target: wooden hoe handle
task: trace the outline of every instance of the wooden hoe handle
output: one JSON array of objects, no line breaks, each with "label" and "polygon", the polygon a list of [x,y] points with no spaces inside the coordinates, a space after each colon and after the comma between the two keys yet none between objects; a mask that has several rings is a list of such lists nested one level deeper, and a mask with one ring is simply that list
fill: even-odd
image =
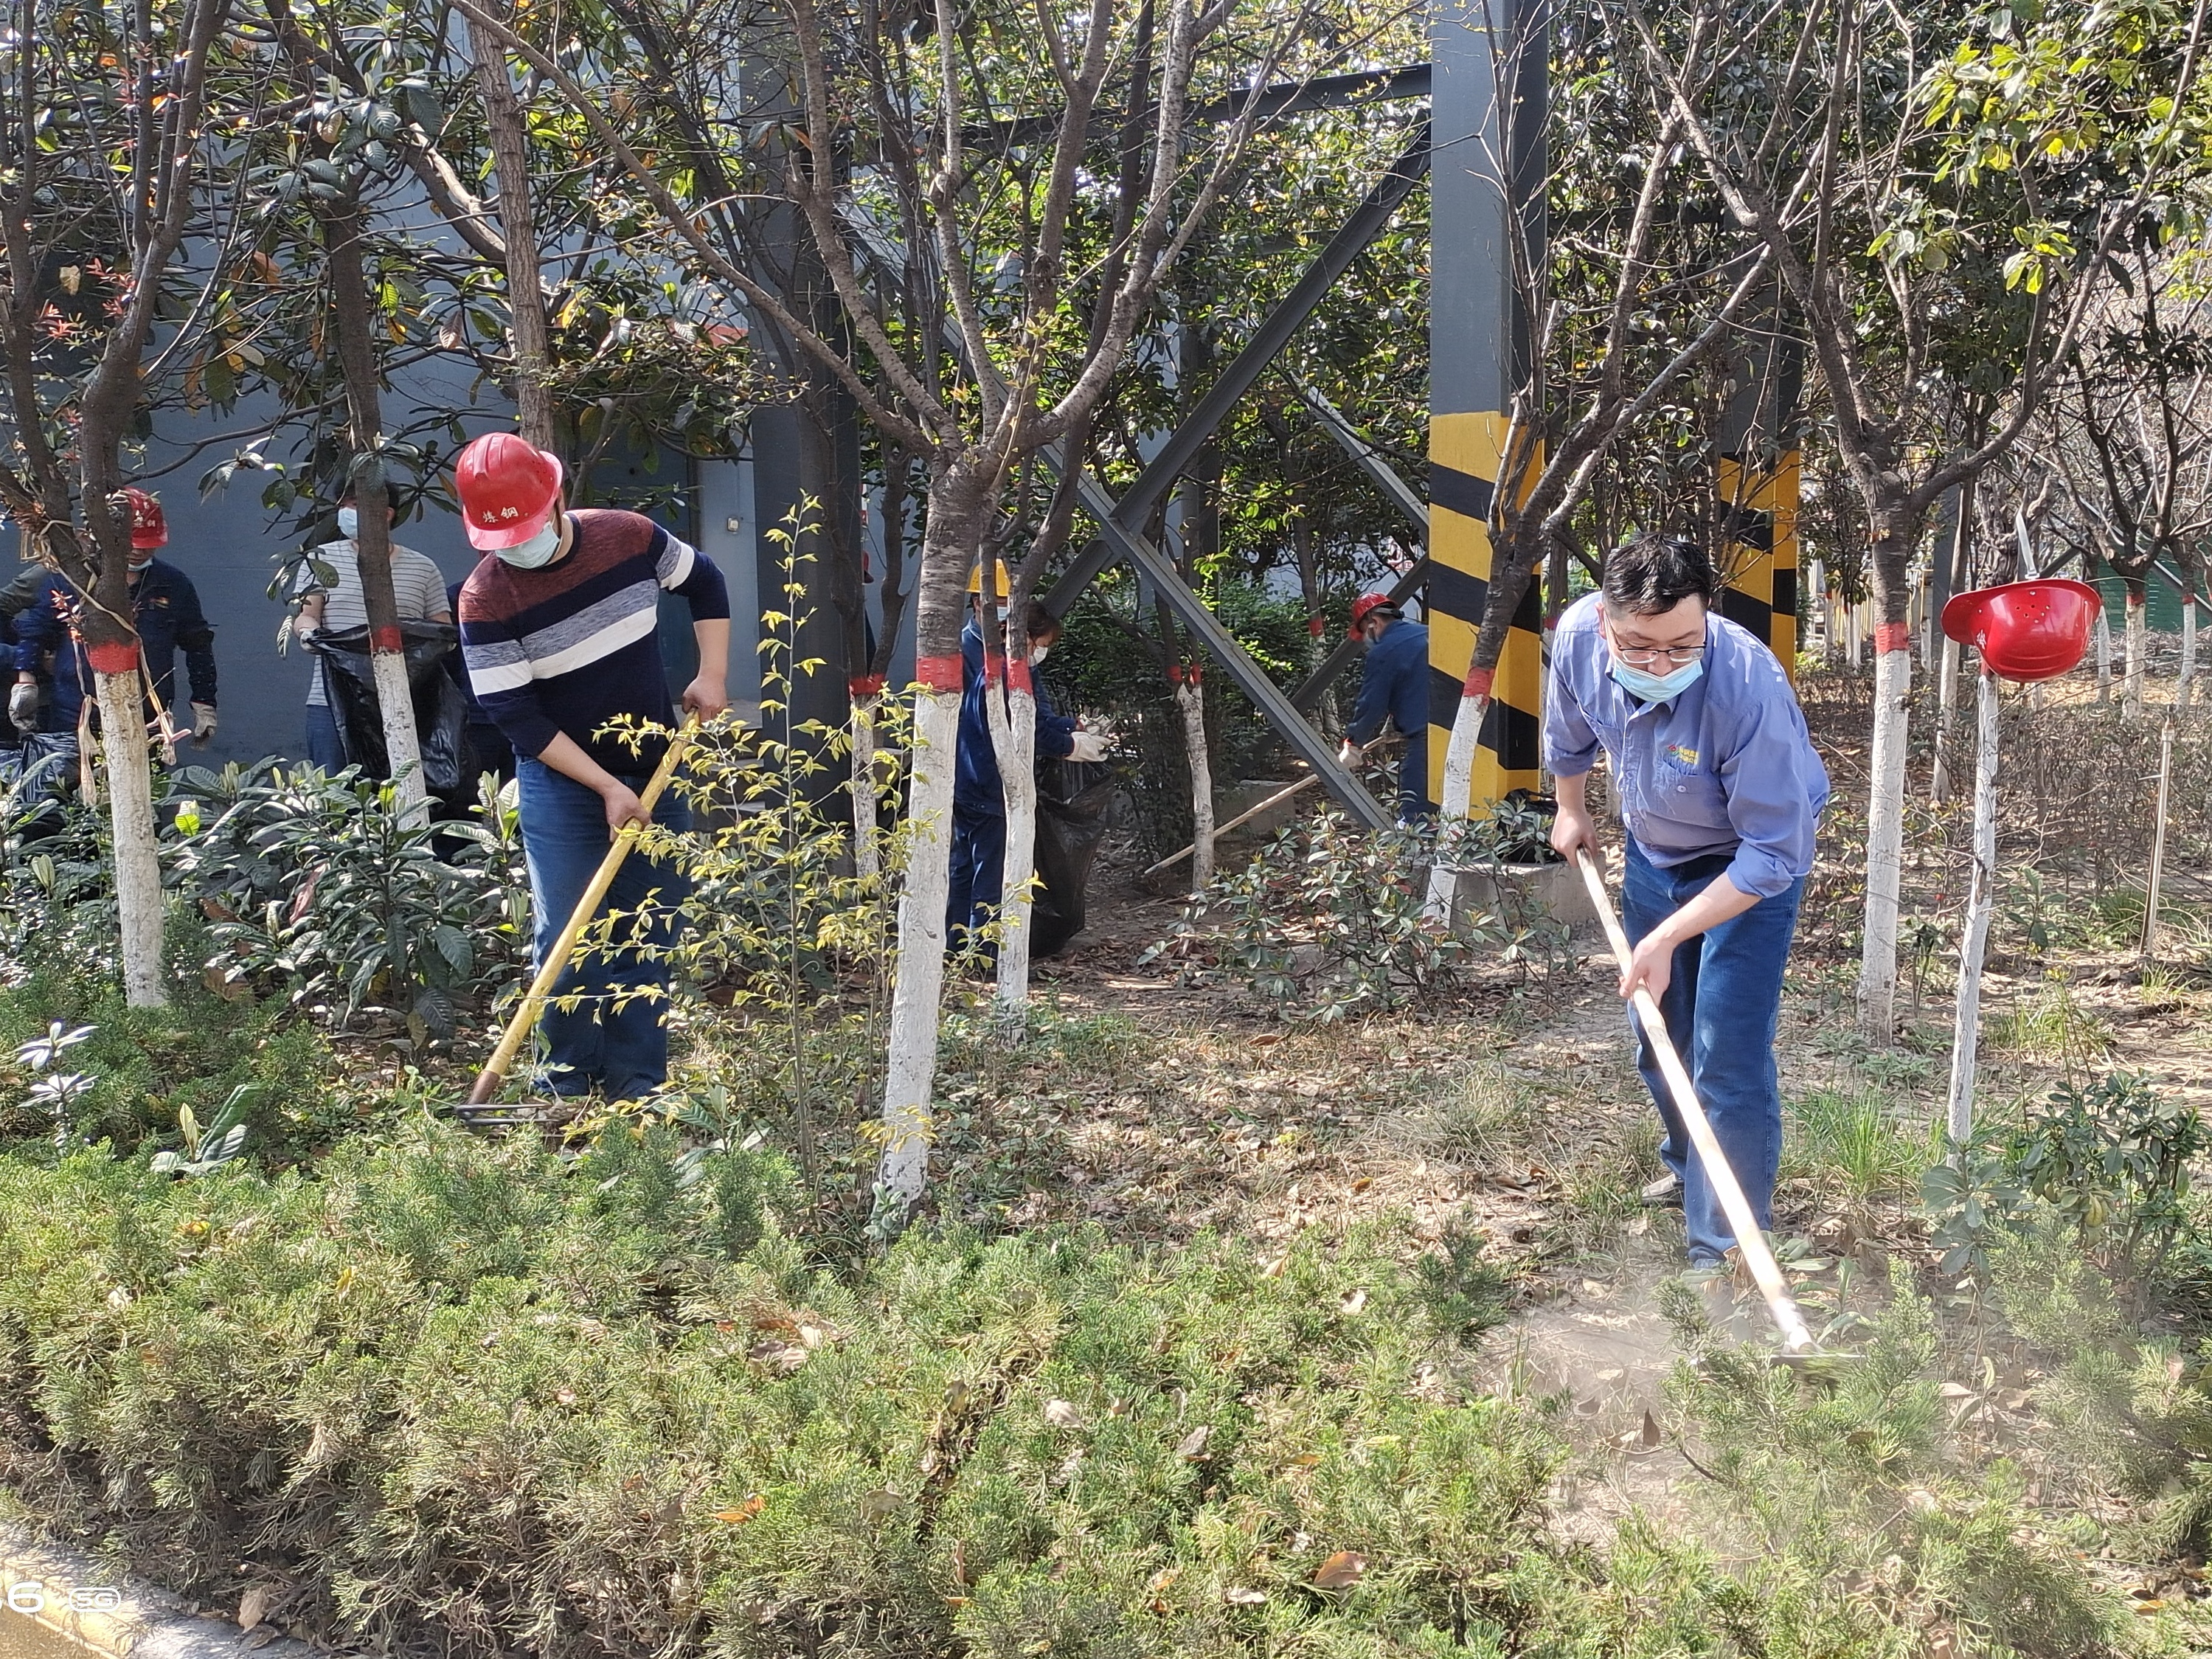
[{"label": "wooden hoe handle", "polygon": [[[1669,1036],[1657,1002],[1644,988],[1637,988],[1632,1003],[1668,1085],[1668,1089],[1723,1208],[1746,1263],[1784,1340],[1784,1352],[1797,1354],[1813,1351],[1814,1342],[1696,1094],[1692,1080]],[[1577,861],[1621,970],[1626,972],[1633,954],[1598,867],[1586,847],[1577,848]]]},{"label": "wooden hoe handle", "polygon": [[[640,826],[632,822],[620,830],[506,1027],[495,1050],[475,1081],[466,1103],[473,1106],[485,1104],[497,1091],[519,1050],[564,969],[581,933],[593,917],[639,836]],[[671,740],[661,762],[638,798],[648,817],[690,744],[698,724],[694,715]]]}]

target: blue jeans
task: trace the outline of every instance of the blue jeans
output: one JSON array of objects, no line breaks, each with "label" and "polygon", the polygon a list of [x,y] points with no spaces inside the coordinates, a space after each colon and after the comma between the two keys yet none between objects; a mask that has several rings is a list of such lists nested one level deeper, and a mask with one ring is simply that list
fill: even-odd
[{"label": "blue jeans", "polygon": [[[1803,889],[1801,881],[1676,949],[1668,989],[1659,1002],[1667,1029],[1688,1069],[1721,1149],[1763,1229],[1771,1226],[1771,1204],[1782,1143],[1781,1105],[1774,1049],[1784,975]],[[1666,1126],[1661,1157],[1682,1182],[1688,1254],[1693,1266],[1714,1265],[1736,1241],[1691,1144],[1639,1024],[1631,1014],[1639,1043],[1639,1068]],[[1623,895],[1623,924],[1632,942],[1640,940],[1729,868],[1732,854],[1713,854],[1662,871],[1628,836]]]},{"label": "blue jeans", "polygon": [[947,949],[954,952],[968,948],[969,930],[983,927],[994,919],[1002,896],[1006,828],[1004,817],[998,814],[968,811],[955,806],[947,917]]},{"label": "blue jeans", "polygon": [[[538,1083],[555,1095],[578,1096],[595,1090],[610,1100],[637,1099],[664,1085],[667,1071],[665,969],[662,961],[633,948],[588,954],[581,946],[553,988],[551,999],[580,995],[573,1010],[548,1005],[538,1023],[545,1063]],[[518,765],[519,805],[534,916],[534,964],[542,964],[611,844],[602,800],[596,793],[532,758]],[[688,878],[672,866],[633,852],[617,875],[601,908],[628,915],[655,896],[657,912],[644,941],[665,950],[675,939],[674,908],[689,893]],[[664,795],[654,813],[655,823],[679,831],[689,827],[689,810],[672,793]],[[632,937],[626,921],[617,924],[618,937]],[[645,779],[624,777],[626,785],[640,789]]]},{"label": "blue jeans", "polygon": [[335,774],[346,765],[334,710],[327,704],[313,704],[306,706],[304,733],[308,762],[326,773]]}]

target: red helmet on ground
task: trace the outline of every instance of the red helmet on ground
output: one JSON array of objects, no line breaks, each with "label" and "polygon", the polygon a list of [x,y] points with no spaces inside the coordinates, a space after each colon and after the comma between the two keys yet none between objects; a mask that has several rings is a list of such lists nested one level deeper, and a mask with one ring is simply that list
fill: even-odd
[{"label": "red helmet on ground", "polygon": [[1357,637],[1366,618],[1378,610],[1387,609],[1394,617],[1401,613],[1395,602],[1387,593],[1370,592],[1360,596],[1352,603],[1349,637]]},{"label": "red helmet on ground", "polygon": [[1988,669],[2002,678],[2024,682],[2042,681],[2067,672],[2082,659],[2104,599],[2096,588],[2072,580],[2033,580],[1958,593],[1947,603],[1942,615],[1942,629],[1948,638],[1979,648]]},{"label": "red helmet on ground", "polygon": [[492,433],[474,440],[461,451],[455,462],[455,483],[470,543],[478,550],[495,551],[518,546],[546,528],[559,498],[564,471],[558,458],[538,449],[515,433]]},{"label": "red helmet on ground", "polygon": [[149,493],[135,487],[126,487],[124,493],[129,501],[131,512],[131,545],[136,550],[144,550],[161,548],[167,540],[165,515],[158,500]]}]

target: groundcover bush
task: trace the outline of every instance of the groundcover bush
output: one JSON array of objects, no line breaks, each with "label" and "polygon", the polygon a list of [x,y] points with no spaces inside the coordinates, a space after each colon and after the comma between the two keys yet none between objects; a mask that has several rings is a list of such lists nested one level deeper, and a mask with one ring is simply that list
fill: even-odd
[{"label": "groundcover bush", "polygon": [[236,1166],[173,1181],[100,1148],[52,1164],[0,1157],[0,1478],[54,1528],[221,1604],[250,1592],[271,1621],[351,1646],[439,1655],[1009,1656],[1809,1653],[1872,1656],[1917,1651],[1928,1605],[1904,1629],[1869,1610],[1832,1562],[1777,1551],[1720,1569],[1692,1547],[1633,1522],[1606,1556],[1561,1540],[1546,1503],[1565,1451],[1540,1412],[1466,1387],[1459,1339],[1474,1325],[1465,1276],[1405,1272],[1386,1230],[1305,1243],[1267,1260],[1219,1238],[1142,1253],[1079,1230],[986,1239],[916,1231],[854,1273],[831,1272],[778,1223],[784,1168],[756,1152],[687,1150],[667,1131],[617,1125],[580,1158],[474,1140],[425,1119],[385,1145],[356,1138],[313,1168],[270,1176]]}]

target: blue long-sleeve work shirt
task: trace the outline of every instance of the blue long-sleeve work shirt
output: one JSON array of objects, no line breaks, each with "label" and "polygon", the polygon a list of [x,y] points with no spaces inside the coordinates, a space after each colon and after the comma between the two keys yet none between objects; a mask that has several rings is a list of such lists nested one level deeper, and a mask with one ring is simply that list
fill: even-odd
[{"label": "blue long-sleeve work shirt", "polygon": [[1347,732],[1352,742],[1364,746],[1379,737],[1386,721],[1403,736],[1414,737],[1424,734],[1430,722],[1429,631],[1425,624],[1401,619],[1392,622],[1365,653],[1359,690]]},{"label": "blue long-sleeve work shirt", "polygon": [[1813,869],[1818,821],[1829,797],[1829,782],[1787,677],[1773,654],[1749,631],[1715,614],[1707,617],[1704,672],[1668,702],[1648,703],[1633,697],[1612,678],[1609,653],[1599,629],[1599,598],[1590,594],[1563,614],[1554,636],[1542,727],[1545,764],[1556,775],[1577,777],[1593,769],[1601,746],[1610,756],[1626,829],[1656,866],[1667,869],[1703,856],[1733,852],[1727,876],[1738,890],[1761,899],[1783,892]]},{"label": "blue long-sleeve work shirt", "polygon": [[[176,709],[174,669],[177,652],[185,653],[190,701],[214,707],[217,698],[212,627],[207,621],[195,586],[181,569],[157,557],[132,578],[131,595],[143,661],[155,692],[165,708]],[[70,582],[51,571],[41,580],[32,602],[15,618],[15,667],[37,672],[52,653],[54,690],[47,723],[55,729],[74,728],[82,703],[92,693],[92,676],[70,625],[80,602]],[[178,724],[188,727],[191,721],[180,716]]]},{"label": "blue long-sleeve work shirt", "polygon": [[[1004,799],[1002,779],[989,726],[986,696],[982,637],[972,621],[963,635],[963,690],[958,730],[955,780],[955,810],[970,815],[1004,816]],[[1040,757],[1064,757],[1072,751],[1077,720],[1056,714],[1040,685],[1036,691],[1036,754]]]}]

